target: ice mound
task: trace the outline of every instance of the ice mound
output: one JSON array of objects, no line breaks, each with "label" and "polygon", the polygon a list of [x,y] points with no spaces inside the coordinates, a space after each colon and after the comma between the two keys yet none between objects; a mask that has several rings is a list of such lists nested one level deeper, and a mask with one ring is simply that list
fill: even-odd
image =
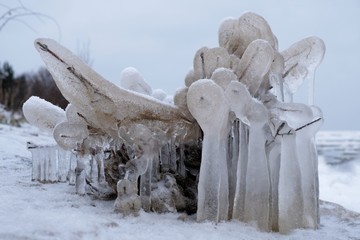
[{"label": "ice mound", "polygon": [[[314,138],[323,121],[321,110],[313,104],[313,83],[315,71],[323,59],[325,48],[323,41],[316,37],[308,37],[282,51],[278,50],[278,41],[265,19],[254,13],[248,12],[237,19],[231,18],[224,21],[219,28],[219,47],[202,47],[195,53],[192,70],[186,75],[184,86],[176,92],[172,104],[162,90],[153,90],[135,68],[127,68],[122,72],[120,86],[116,86],[99,75],[68,50],[51,39],[36,39],[35,45],[60,90],[71,105],[64,112],[31,97],[24,105],[25,115],[31,124],[51,130],[58,145],[62,148],[73,152],[77,159],[75,186],[79,194],[85,194],[86,158],[94,159],[90,167],[99,174],[91,179],[99,184],[96,189],[110,187],[116,193],[115,210],[123,215],[136,214],[142,208],[146,211],[167,212],[184,211],[197,214],[197,221],[226,221],[234,219],[254,224],[262,231],[276,231],[287,233],[294,229],[303,228],[317,229],[319,225],[319,201],[317,155]],[[292,96],[306,79],[310,83],[309,105],[293,103]]]}]

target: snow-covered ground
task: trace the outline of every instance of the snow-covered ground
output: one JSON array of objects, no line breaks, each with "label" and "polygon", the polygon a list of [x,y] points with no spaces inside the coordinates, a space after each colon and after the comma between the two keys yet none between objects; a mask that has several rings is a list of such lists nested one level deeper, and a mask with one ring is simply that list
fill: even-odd
[{"label": "snow-covered ground", "polygon": [[[90,196],[76,196],[74,187],[66,183],[50,184],[43,184],[31,181],[31,154],[26,148],[26,142],[30,141],[44,144],[52,142],[51,138],[41,133],[35,128],[26,125],[21,128],[0,125],[0,239],[119,239],[123,240],[130,239],[198,239],[290,239],[360,239],[360,214],[349,211],[337,205],[326,203],[321,203],[321,227],[318,231],[306,230],[298,230],[286,236],[275,233],[261,233],[251,226],[235,221],[217,224],[209,223],[197,223],[192,216],[186,217],[176,214],[158,214],[141,212],[140,216],[122,218],[113,212],[113,201],[103,201],[94,199]],[[360,159],[334,166],[325,164],[324,158],[319,158],[319,166],[321,199],[338,203],[350,209],[360,212]]]}]

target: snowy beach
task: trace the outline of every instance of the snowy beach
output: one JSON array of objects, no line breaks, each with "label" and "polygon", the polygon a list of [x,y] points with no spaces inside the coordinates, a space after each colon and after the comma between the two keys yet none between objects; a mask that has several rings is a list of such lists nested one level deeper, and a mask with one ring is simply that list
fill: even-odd
[{"label": "snowy beach", "polygon": [[[19,128],[6,125],[0,125],[0,182],[0,239],[144,239],[264,239],[326,239],[360,239],[360,214],[345,209],[337,205],[321,202],[321,226],[319,230],[297,230],[292,232],[290,236],[277,233],[264,233],[249,225],[236,221],[216,224],[208,222],[202,223],[197,223],[194,216],[186,216],[179,214],[160,214],[140,212],[140,216],[123,218],[119,215],[113,212],[114,201],[95,200],[91,195],[81,196],[75,194],[75,187],[67,183],[45,184],[31,181],[31,154],[26,147],[26,142],[30,141],[42,144],[54,143],[52,138],[27,124]],[[334,202],[354,211],[360,212],[360,191],[358,187],[360,182],[360,159],[355,159],[344,164],[334,165],[326,164],[324,158],[319,156],[320,197],[321,200]]]}]

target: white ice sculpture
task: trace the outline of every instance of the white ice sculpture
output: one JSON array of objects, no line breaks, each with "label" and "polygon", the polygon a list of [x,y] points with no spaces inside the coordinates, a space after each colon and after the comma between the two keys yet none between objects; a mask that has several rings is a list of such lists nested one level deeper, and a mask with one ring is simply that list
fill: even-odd
[{"label": "white ice sculpture", "polygon": [[199,124],[204,134],[203,143],[203,147],[198,187],[198,201],[197,220],[201,221],[205,220],[220,221],[228,220],[228,173],[226,157],[226,144],[228,132],[230,128],[229,115],[229,106],[227,103],[223,89],[211,80],[204,79],[196,82],[190,86],[187,97],[188,105],[190,111]]},{"label": "white ice sculpture", "polygon": [[32,96],[24,103],[23,108],[23,112],[25,117],[31,124],[36,126],[41,129],[52,132],[52,131],[57,124],[62,122],[66,120],[66,116],[64,110],[36,96]]},{"label": "white ice sculpture", "polygon": [[317,37],[313,36],[301,40],[291,46],[287,49],[281,52],[285,63],[285,67],[283,75],[286,87],[286,95],[288,98],[288,100],[292,102],[292,97],[297,91],[299,87],[303,84],[304,80],[308,80],[309,88],[309,99],[308,103],[313,106],[314,102],[314,83],[315,71],[322,61],[325,53],[325,45],[323,41]]},{"label": "white ice sculpture", "polygon": [[[306,38],[279,52],[277,39],[265,19],[254,13],[248,12],[237,19],[228,17],[219,28],[219,47],[202,47],[194,54],[193,67],[185,77],[185,85],[175,92],[173,99],[161,90],[153,90],[135,68],[127,68],[121,73],[121,87],[110,83],[66,49],[51,39],[37,39],[35,45],[63,95],[71,103],[65,111],[36,98],[30,98],[24,105],[24,114],[31,123],[52,132],[59,147],[74,153],[68,164],[69,182],[75,184],[78,194],[86,194],[85,182],[97,193],[110,186],[117,197],[114,204],[115,210],[124,215],[137,214],[142,207],[145,211],[168,212],[184,211],[197,214],[197,221],[224,221],[235,219],[253,224],[261,231],[278,231],[285,234],[297,228],[308,228],[315,229],[319,227],[319,200],[317,158],[314,137],[323,122],[321,110],[313,104],[313,81],[315,70],[323,59],[325,47],[321,39],[314,37]],[[309,105],[292,102],[292,97],[305,80],[309,80]],[[33,178],[43,181],[37,163],[34,159]],[[46,168],[47,177],[62,172]],[[45,154],[29,149],[40,159]],[[90,172],[86,172],[88,164],[92,165]]]},{"label": "white ice sculpture", "polygon": [[252,96],[255,96],[259,88],[263,81],[266,74],[269,70],[274,58],[274,51],[271,46],[267,41],[261,39],[257,39],[250,43],[243,54],[240,60],[238,66],[233,70],[239,78],[239,80],[247,86]]},{"label": "white ice sculpture", "polygon": [[[283,125],[278,130],[276,134],[281,136],[281,148],[293,163],[286,165],[290,168],[300,168],[290,170],[284,167],[287,160],[282,151],[281,155],[281,171],[287,176],[283,177],[280,171],[281,180],[279,184],[289,184],[290,180],[295,180],[291,184],[293,192],[278,191],[281,198],[286,198],[282,205],[286,204],[293,212],[291,221],[287,218],[281,220],[287,223],[288,228],[293,229],[302,226],[315,229],[319,226],[317,209],[316,184],[317,155],[315,154],[312,140],[322,123],[322,115],[320,111],[313,112],[312,108],[304,104],[294,103],[285,103],[277,101],[275,96],[267,96],[267,106],[274,117],[278,118]],[[303,205],[304,210],[293,208],[294,204],[289,204],[290,200],[296,194],[294,201],[299,201],[299,196],[303,195],[303,203],[299,202],[297,206]],[[283,229],[279,231],[287,231],[290,229]],[[291,146],[283,147],[289,144],[293,144]],[[291,153],[290,149],[296,149]],[[291,134],[287,133],[285,127]],[[290,222],[294,221],[292,227]],[[291,177],[287,174],[291,172]],[[302,212],[302,216],[297,214]],[[297,186],[298,189],[294,191]]]},{"label": "white ice sculpture", "polygon": [[142,76],[138,70],[132,67],[128,67],[123,70],[121,74],[120,81],[120,86],[126,89],[130,90],[147,95],[151,95],[152,93],[152,88],[147,84]]},{"label": "white ice sculpture", "polygon": [[[259,101],[251,97],[250,94],[245,85],[237,81],[233,81],[228,86],[226,90],[226,94],[232,110],[240,120],[248,123],[249,127],[248,159],[246,173],[246,188],[245,192],[243,220],[247,222],[251,222],[255,221],[260,229],[268,231],[269,227],[270,203],[268,199],[270,198],[270,183],[269,168],[265,151],[265,136],[264,127],[268,120],[268,112],[264,105]],[[235,197],[239,198],[241,197],[238,191]],[[235,199],[235,203],[239,204],[240,199]],[[237,216],[238,212],[233,215]],[[243,166],[237,166],[240,168]]]}]

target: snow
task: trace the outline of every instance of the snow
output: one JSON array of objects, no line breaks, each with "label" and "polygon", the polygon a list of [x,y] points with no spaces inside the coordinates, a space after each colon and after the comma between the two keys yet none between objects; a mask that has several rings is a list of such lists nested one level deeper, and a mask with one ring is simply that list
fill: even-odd
[{"label": "snow", "polygon": [[[186,216],[179,214],[160,214],[140,212],[138,217],[122,217],[113,211],[114,201],[95,200],[91,195],[80,196],[75,193],[75,187],[67,183],[45,184],[31,181],[31,153],[26,148],[26,142],[31,141],[37,144],[50,145],[54,143],[51,136],[47,135],[28,125],[18,128],[0,124],[0,239],[126,239],[208,239],[289,239],[288,235],[282,235],[278,233],[266,233],[257,231],[254,227],[235,220],[229,222],[216,224],[208,222],[197,223],[194,216]],[[353,161],[342,166],[325,165],[324,159],[320,157],[319,162],[320,186],[320,198],[343,204],[349,208],[359,211],[360,192],[358,188],[360,181],[360,160]],[[291,239],[358,239],[360,235],[360,215],[342,209],[335,205],[322,203],[321,208],[322,216],[320,229],[316,231],[312,230],[296,230],[290,234]]]},{"label": "snow", "polygon": [[124,69],[121,73],[120,82],[120,86],[126,89],[134,91],[142,94],[151,95],[152,93],[152,88],[147,84],[145,80],[142,76],[140,72],[136,69],[132,67],[129,67]]},{"label": "snow", "polygon": [[33,125],[43,129],[51,132],[57,124],[61,122],[66,120],[66,116],[65,111],[60,108],[61,107],[56,106],[45,100],[35,96],[31,96],[23,105],[23,111],[24,115],[29,122]]}]

